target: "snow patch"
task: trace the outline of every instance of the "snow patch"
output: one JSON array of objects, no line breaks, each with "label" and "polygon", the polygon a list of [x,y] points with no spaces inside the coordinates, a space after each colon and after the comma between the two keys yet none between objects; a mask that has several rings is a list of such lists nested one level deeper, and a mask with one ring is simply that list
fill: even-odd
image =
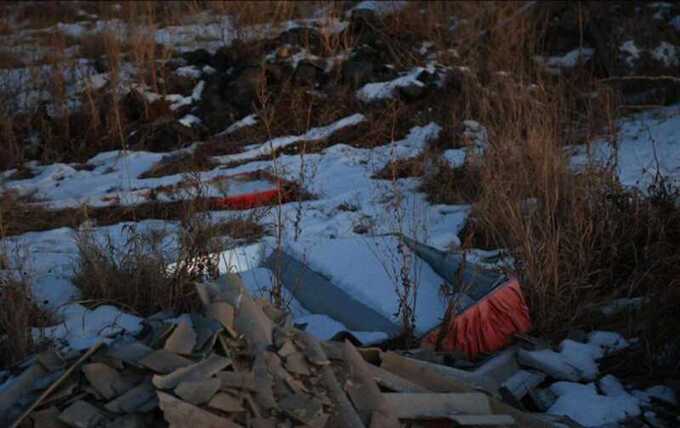
[{"label": "snow patch", "polygon": [[619,48],[620,52],[625,55],[625,60],[628,65],[632,67],[635,63],[640,57],[640,49],[636,45],[634,40],[628,40],[622,44]]},{"label": "snow patch", "polygon": [[179,123],[186,127],[191,127],[195,125],[197,125],[201,123],[201,121],[198,117],[191,114],[187,114],[178,120]]},{"label": "snow patch", "polygon": [[659,46],[654,49],[651,53],[654,58],[659,61],[663,63],[667,66],[676,66],[680,65],[680,59],[678,53],[678,49],[673,45],[665,41],[662,41]]},{"label": "snow patch", "polygon": [[71,349],[78,350],[88,349],[99,341],[110,342],[113,336],[124,333],[138,333],[141,329],[141,318],[127,314],[112,306],[100,306],[93,310],[89,310],[81,305],[77,304],[70,304],[61,308],[56,314],[64,320],[61,324],[50,327],[33,329],[33,336],[37,339],[45,338],[68,344]]},{"label": "snow patch", "polygon": [[548,413],[570,417],[575,421],[586,427],[595,427],[607,424],[614,424],[630,417],[639,416],[641,412],[637,399],[626,393],[612,396],[598,394],[595,384],[591,383],[585,385],[576,383],[564,382],[558,382],[550,386],[550,390],[558,397],[557,401],[548,409]]},{"label": "snow patch", "polygon": [[353,126],[364,121],[365,117],[358,113],[339,120],[329,125],[323,127],[313,128],[304,134],[299,136],[291,136],[279,137],[268,141],[260,145],[255,148],[242,153],[215,157],[216,160],[223,163],[227,163],[233,161],[241,161],[269,155],[278,149],[302,141],[313,141],[327,138],[338,130],[346,127]]},{"label": "snow patch", "polygon": [[233,133],[242,128],[255,125],[257,122],[257,114],[251,114],[233,123],[224,131],[219,134],[229,134]]},{"label": "snow patch", "polygon": [[402,76],[390,81],[373,83],[369,83],[365,85],[357,91],[356,96],[362,101],[368,103],[394,98],[397,94],[397,89],[414,85],[416,86],[423,87],[426,85],[418,79],[421,73],[425,71],[425,69],[421,67],[417,67],[417,68]]},{"label": "snow patch", "polygon": [[[405,251],[394,236],[381,237],[322,239],[290,243],[287,248],[291,254],[307,263],[311,269],[327,277],[336,286],[390,320],[399,323],[398,317],[399,301],[394,288],[400,286],[399,272],[402,266],[400,251]],[[445,281],[433,271],[429,265],[412,254],[410,265],[405,266],[411,284],[417,284],[418,290],[417,306],[415,310],[416,332],[423,333],[438,325],[444,312],[446,304],[440,296],[440,287]]]},{"label": "snow patch", "polygon": [[622,185],[636,188],[646,193],[655,182],[657,174],[661,175],[672,182],[680,178],[680,151],[678,147],[680,140],[680,103],[675,105],[651,110],[630,116],[617,122],[618,134],[616,151],[605,139],[596,140],[589,147],[583,146],[577,146],[569,148],[572,154],[572,167],[578,169],[593,164],[597,165],[606,164],[615,165],[617,174]]},{"label": "snow patch", "polygon": [[176,69],[175,72],[178,76],[191,78],[193,79],[197,79],[201,77],[202,72],[196,67],[192,65],[188,65],[190,66],[183,66]]},{"label": "snow patch", "polygon": [[[407,6],[407,1],[399,0],[389,0],[385,1],[365,0],[356,5],[352,10],[369,10],[374,12],[379,15],[385,15],[398,12]],[[351,14],[351,11],[347,12]]]},{"label": "snow patch", "polygon": [[568,69],[573,68],[590,60],[594,53],[594,49],[585,47],[581,48],[577,48],[561,56],[553,56],[546,58],[536,55],[535,60],[545,66],[548,72],[555,74],[560,74],[562,69]]},{"label": "snow patch", "polygon": [[463,166],[466,158],[466,154],[465,150],[461,149],[449,149],[444,152],[442,156],[444,160],[448,163],[451,168],[458,168]]}]

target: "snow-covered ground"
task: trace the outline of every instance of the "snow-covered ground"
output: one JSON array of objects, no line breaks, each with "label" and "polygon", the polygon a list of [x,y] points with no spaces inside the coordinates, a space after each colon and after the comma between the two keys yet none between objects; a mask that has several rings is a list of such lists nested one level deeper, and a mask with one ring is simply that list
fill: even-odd
[{"label": "snow-covered ground", "polygon": [[607,141],[599,140],[594,142],[589,146],[579,146],[571,149],[573,153],[573,164],[578,167],[586,165],[591,162],[613,166],[617,172],[620,182],[625,186],[636,187],[645,193],[654,184],[659,176],[676,183],[680,176],[680,105],[676,105],[645,111],[620,120],[617,125],[619,130],[614,145]]},{"label": "snow-covered ground", "polygon": [[[392,294],[395,280],[386,275],[380,259],[380,249],[354,230],[358,224],[370,224],[372,234],[398,232],[392,210],[401,210],[405,220],[402,231],[442,249],[459,244],[457,233],[463,225],[469,210],[468,206],[434,206],[427,203],[423,194],[416,192],[417,179],[405,179],[395,183],[370,178],[392,159],[413,157],[420,153],[440,129],[435,123],[422,127],[416,127],[404,139],[376,149],[353,148],[339,143],[317,154],[279,156],[274,169],[283,177],[293,180],[305,179],[304,187],[316,196],[314,200],[284,205],[281,209],[284,220],[283,231],[285,239],[301,258],[308,258],[313,266],[334,267],[340,259],[347,267],[362,265],[373,266],[374,287],[366,289],[364,295],[370,305],[381,304],[385,315],[391,316],[396,308],[396,297]],[[8,182],[7,186],[24,194],[32,194],[50,207],[100,205],[100,201],[126,203],[143,202],[149,190],[164,185],[176,184],[182,179],[181,175],[150,179],[136,179],[163,158],[163,154],[143,152],[108,152],[95,157],[87,163],[96,167],[92,171],[78,170],[64,164],[33,167],[39,173],[35,178]],[[77,254],[73,229],[64,228],[43,232],[33,232],[5,239],[7,245],[28,250],[30,271],[36,298],[51,307],[61,307],[77,296],[77,291],[69,279]],[[444,303],[438,296],[438,287],[442,280],[429,270],[421,278],[426,285],[422,292],[418,318],[423,322],[423,331],[435,326],[443,311]],[[259,160],[228,169],[216,169],[201,175],[203,180],[273,168],[272,161]],[[259,258],[243,256],[237,251],[232,251],[225,266],[240,271],[257,268]],[[94,233],[112,237],[112,241],[121,245],[125,242],[124,224],[93,228]],[[306,135],[315,139],[344,124],[354,124],[361,120],[360,114],[338,121],[338,126],[331,126],[309,131]],[[155,229],[169,230],[175,225],[162,221],[148,221],[138,224],[137,231]],[[361,271],[356,271],[342,283],[351,290],[362,289]],[[277,213],[275,208],[263,219],[263,223],[275,229]],[[235,213],[227,211],[214,211],[211,216],[217,221],[231,218]],[[79,341],[78,332],[89,334],[92,330],[77,330],[69,334],[73,341]],[[268,142],[251,150],[258,153],[272,146]],[[229,194],[253,189],[229,188]],[[353,212],[342,209],[344,203],[356,208]],[[318,246],[318,242],[325,242],[325,253]],[[297,141],[301,136],[278,140]],[[405,199],[395,206],[399,194]],[[383,263],[391,263],[388,253]],[[69,309],[66,313],[82,315]],[[296,227],[292,220],[299,216]],[[229,162],[231,158],[226,156],[222,161]]]},{"label": "snow-covered ground", "polygon": [[[394,183],[371,177],[392,159],[417,156],[440,129],[435,123],[412,129],[406,138],[375,149],[356,148],[338,144],[303,159],[298,155],[282,155],[276,161],[275,170],[288,179],[297,180],[303,177],[305,187],[317,197],[313,200],[280,206],[284,224],[282,230],[287,249],[356,298],[388,317],[393,316],[398,305],[394,291],[395,283],[390,271],[396,250],[393,238],[372,238],[355,232],[356,224],[369,224],[370,236],[402,231],[443,250],[458,243],[457,233],[467,217],[469,206],[430,205],[417,190],[418,178],[401,179]],[[34,294],[39,302],[58,311],[64,323],[34,334],[59,339],[66,347],[83,350],[95,341],[123,332],[133,333],[139,329],[139,319],[109,305],[89,311],[74,301],[78,294],[70,279],[77,256],[73,229],[63,228],[42,232],[33,232],[5,239],[3,244],[25,250]],[[664,400],[674,400],[667,390],[629,391],[611,376],[600,377],[597,360],[609,352],[628,345],[624,339],[608,333],[593,333],[587,343],[564,340],[558,352],[544,351],[541,357],[575,373],[573,378],[553,384],[550,389],[558,398],[549,412],[569,416],[586,426],[598,426],[641,414],[650,398],[664,395]],[[67,165],[34,166],[37,176],[33,179],[6,182],[6,186],[27,194],[39,194],[49,205],[68,206],[62,201],[74,200],[76,205],[101,200],[116,187],[127,186],[128,194],[178,182],[181,176],[146,179],[136,179],[165,155],[142,152],[114,152],[99,155],[87,162],[96,167],[91,171],[77,171]],[[653,161],[658,158],[665,171],[674,177],[680,170],[680,160],[673,149],[680,131],[678,106],[634,116],[621,122],[621,136],[618,152],[610,151],[602,141],[592,146],[607,155],[618,153],[620,179],[626,185],[641,186]],[[273,274],[258,265],[275,242],[266,236],[261,243],[226,251],[221,269],[241,272],[248,289],[256,295],[267,297]],[[445,306],[437,290],[442,280],[428,266],[413,266],[410,275],[420,284],[416,319],[421,332],[437,325]],[[348,329],[325,314],[311,313],[288,293],[285,297],[298,324],[306,324],[311,332],[325,339]],[[230,169],[218,169],[202,174],[205,179],[273,168],[272,161],[255,160]],[[118,246],[125,242],[125,224],[92,228],[97,236],[110,236]],[[145,221],[136,224],[137,230],[173,230],[175,223],[160,221]],[[326,134],[343,124],[354,124],[362,119],[356,115],[319,130],[311,130],[306,135]],[[385,332],[351,332],[368,344],[387,338]],[[272,231],[276,229],[277,207],[263,221]],[[235,214],[227,211],[211,212],[215,222]],[[403,224],[396,225],[394,209],[402,211]],[[266,142],[249,150],[258,153],[272,145]],[[462,162],[463,156],[453,155],[451,161]],[[585,154],[575,156],[575,162],[583,162]],[[305,136],[277,140],[297,141]],[[353,210],[342,209],[342,205],[351,205]],[[230,162],[228,156],[219,161]]]}]

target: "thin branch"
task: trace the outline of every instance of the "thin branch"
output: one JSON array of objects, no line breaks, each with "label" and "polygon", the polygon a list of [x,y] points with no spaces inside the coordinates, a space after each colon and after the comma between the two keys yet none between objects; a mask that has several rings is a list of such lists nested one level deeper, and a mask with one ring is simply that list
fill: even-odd
[{"label": "thin branch", "polygon": [[680,77],[673,76],[669,75],[649,76],[643,75],[632,75],[630,76],[614,76],[607,78],[598,80],[598,82],[624,81],[631,80],[645,80],[652,81],[669,80],[675,82],[680,83]]}]

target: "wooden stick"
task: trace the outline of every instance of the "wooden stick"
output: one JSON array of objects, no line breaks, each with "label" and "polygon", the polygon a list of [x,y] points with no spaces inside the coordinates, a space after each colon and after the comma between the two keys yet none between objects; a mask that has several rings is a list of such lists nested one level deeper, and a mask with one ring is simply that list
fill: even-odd
[{"label": "wooden stick", "polygon": [[56,389],[69,377],[74,370],[101,348],[104,343],[105,342],[99,341],[84,354],[56,381],[46,390],[41,395],[11,426],[11,428],[17,428],[26,417],[36,408]]}]

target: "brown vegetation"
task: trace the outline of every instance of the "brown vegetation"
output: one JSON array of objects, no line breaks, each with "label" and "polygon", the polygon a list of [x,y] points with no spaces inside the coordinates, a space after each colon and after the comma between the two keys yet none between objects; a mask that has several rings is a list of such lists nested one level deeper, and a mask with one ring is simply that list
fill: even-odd
[{"label": "brown vegetation", "polygon": [[23,272],[11,270],[6,265],[7,261],[3,262],[6,254],[0,254],[0,270],[7,269],[0,277],[0,369],[8,367],[20,361],[44,345],[38,338],[33,337],[32,327],[42,327],[54,324],[55,318],[51,312],[42,308],[33,300],[28,279],[24,276]]}]

